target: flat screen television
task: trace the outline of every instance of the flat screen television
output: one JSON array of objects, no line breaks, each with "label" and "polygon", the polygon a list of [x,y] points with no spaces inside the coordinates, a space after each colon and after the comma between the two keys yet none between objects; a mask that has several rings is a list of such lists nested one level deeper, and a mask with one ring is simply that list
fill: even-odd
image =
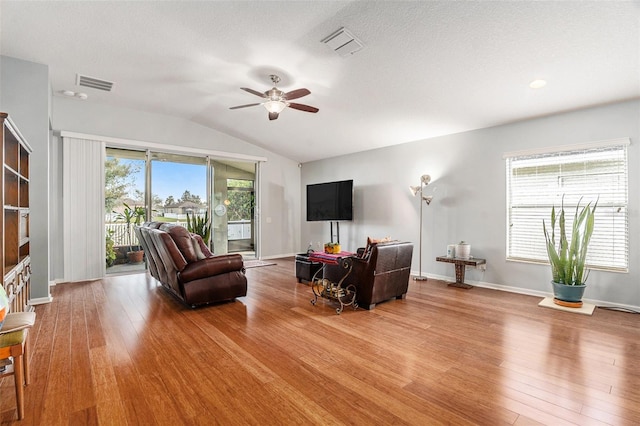
[{"label": "flat screen television", "polygon": [[307,221],[349,221],[353,220],[353,180],[342,181],[314,184],[307,185]]}]

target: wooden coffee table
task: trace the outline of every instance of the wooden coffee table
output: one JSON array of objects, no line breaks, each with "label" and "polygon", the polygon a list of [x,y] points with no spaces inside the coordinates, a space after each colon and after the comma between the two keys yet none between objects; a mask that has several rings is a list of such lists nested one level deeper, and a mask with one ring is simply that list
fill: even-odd
[{"label": "wooden coffee table", "polygon": [[486,264],[486,260],[478,258],[471,258],[467,259],[457,258],[456,257],[452,258],[444,256],[436,257],[436,261],[449,263],[453,263],[455,265],[455,269],[456,281],[447,285],[460,288],[469,289],[474,287],[469,284],[464,283],[465,274],[465,270],[466,266],[471,266],[475,267]]}]

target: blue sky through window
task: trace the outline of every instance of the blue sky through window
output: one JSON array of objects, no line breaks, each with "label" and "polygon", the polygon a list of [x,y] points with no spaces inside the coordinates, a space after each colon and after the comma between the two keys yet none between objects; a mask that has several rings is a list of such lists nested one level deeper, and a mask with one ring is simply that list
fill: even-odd
[{"label": "blue sky through window", "polygon": [[[206,167],[207,166],[159,161],[152,161],[152,193],[160,197],[164,203],[167,197],[171,195],[176,200],[181,198],[185,190],[189,190],[192,195],[198,195],[203,202],[207,200],[206,191]],[[134,188],[144,192],[144,160],[139,160],[121,159],[119,160],[124,164],[131,164],[140,169],[136,172],[131,174],[134,184],[129,193],[129,197],[135,198]]]}]

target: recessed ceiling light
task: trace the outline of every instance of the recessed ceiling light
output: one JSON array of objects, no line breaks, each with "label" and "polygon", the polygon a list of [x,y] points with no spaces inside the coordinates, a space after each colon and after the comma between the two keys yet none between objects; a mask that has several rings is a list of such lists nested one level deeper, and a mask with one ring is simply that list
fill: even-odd
[{"label": "recessed ceiling light", "polygon": [[529,87],[533,89],[538,89],[543,87],[547,84],[546,80],[538,79],[537,79],[530,82]]}]

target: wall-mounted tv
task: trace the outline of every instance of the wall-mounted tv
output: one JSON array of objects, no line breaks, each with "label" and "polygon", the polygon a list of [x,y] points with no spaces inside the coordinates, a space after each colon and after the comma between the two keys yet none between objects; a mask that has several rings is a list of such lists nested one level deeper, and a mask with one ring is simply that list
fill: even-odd
[{"label": "wall-mounted tv", "polygon": [[307,185],[307,221],[349,221],[353,220],[353,180],[340,181]]}]

